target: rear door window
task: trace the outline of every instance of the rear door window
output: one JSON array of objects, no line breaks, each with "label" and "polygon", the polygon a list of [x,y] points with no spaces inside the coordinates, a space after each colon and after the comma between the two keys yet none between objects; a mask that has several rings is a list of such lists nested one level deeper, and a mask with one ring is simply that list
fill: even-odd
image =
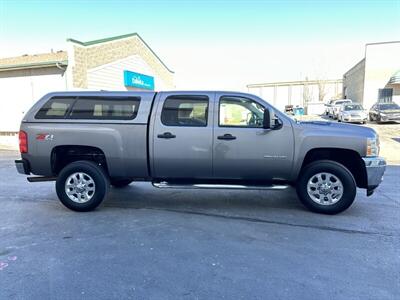
[{"label": "rear door window", "polygon": [[138,97],[79,97],[73,107],[71,112],[69,116],[70,119],[96,119],[119,120],[131,120],[135,118],[137,114],[140,102],[140,98]]},{"label": "rear door window", "polygon": [[45,104],[38,112],[35,117],[37,119],[64,119],[67,114],[69,110],[75,99],[75,98],[58,97],[54,97],[47,102]]},{"label": "rear door window", "polygon": [[172,96],[167,98],[164,103],[161,115],[161,121],[164,125],[169,126],[207,127],[208,109],[209,101],[207,96],[186,96],[178,95],[176,96]]}]

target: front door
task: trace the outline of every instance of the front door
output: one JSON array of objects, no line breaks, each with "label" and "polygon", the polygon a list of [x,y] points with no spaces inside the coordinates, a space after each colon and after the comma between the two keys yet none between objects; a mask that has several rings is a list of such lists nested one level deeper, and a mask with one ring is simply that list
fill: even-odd
[{"label": "front door", "polygon": [[291,171],[293,156],[293,134],[291,125],[288,120],[279,120],[283,125],[279,130],[263,129],[263,120],[266,103],[257,99],[253,99],[245,97],[220,93],[216,95],[215,101],[214,132],[214,158],[213,169],[215,178],[224,179],[232,179],[268,181],[274,179],[288,179]]},{"label": "front door", "polygon": [[153,160],[152,165],[153,177],[161,178],[191,179],[189,178],[206,179],[212,177],[212,126],[214,93],[187,93],[161,93],[157,102],[156,114],[154,119],[152,154]]}]

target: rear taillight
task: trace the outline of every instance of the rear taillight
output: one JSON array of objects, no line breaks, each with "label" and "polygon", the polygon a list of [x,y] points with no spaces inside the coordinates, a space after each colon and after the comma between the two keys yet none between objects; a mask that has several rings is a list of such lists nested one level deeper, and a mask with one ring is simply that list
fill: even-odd
[{"label": "rear taillight", "polygon": [[19,133],[19,145],[20,153],[27,153],[28,151],[28,140],[26,132],[25,132],[21,130]]}]

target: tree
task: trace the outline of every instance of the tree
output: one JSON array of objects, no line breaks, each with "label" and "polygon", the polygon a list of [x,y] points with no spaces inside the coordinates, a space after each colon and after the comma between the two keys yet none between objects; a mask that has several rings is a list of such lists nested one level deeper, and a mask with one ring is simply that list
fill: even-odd
[{"label": "tree", "polygon": [[318,80],[317,82],[318,88],[318,92],[319,92],[318,96],[318,100],[321,102],[323,102],[326,95],[327,94],[326,89],[326,85],[324,80]]}]

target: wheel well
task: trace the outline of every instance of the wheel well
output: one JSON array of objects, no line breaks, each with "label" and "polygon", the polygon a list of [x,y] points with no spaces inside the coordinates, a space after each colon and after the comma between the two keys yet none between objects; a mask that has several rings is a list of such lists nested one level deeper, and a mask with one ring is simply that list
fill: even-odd
[{"label": "wheel well", "polygon": [[102,166],[108,174],[106,159],[104,152],[100,149],[96,147],[89,146],[71,145],[65,145],[53,148],[51,155],[51,165],[53,174],[57,175],[65,166],[72,162],[80,160],[86,160],[95,162]]},{"label": "wheel well", "polygon": [[335,161],[344,165],[351,172],[354,177],[356,181],[357,187],[362,188],[367,188],[368,183],[366,170],[364,162],[361,157],[356,151],[347,149],[331,148],[320,148],[316,149],[313,149],[307,152],[302,165],[302,169],[307,165],[312,162],[319,160],[330,160]]}]

